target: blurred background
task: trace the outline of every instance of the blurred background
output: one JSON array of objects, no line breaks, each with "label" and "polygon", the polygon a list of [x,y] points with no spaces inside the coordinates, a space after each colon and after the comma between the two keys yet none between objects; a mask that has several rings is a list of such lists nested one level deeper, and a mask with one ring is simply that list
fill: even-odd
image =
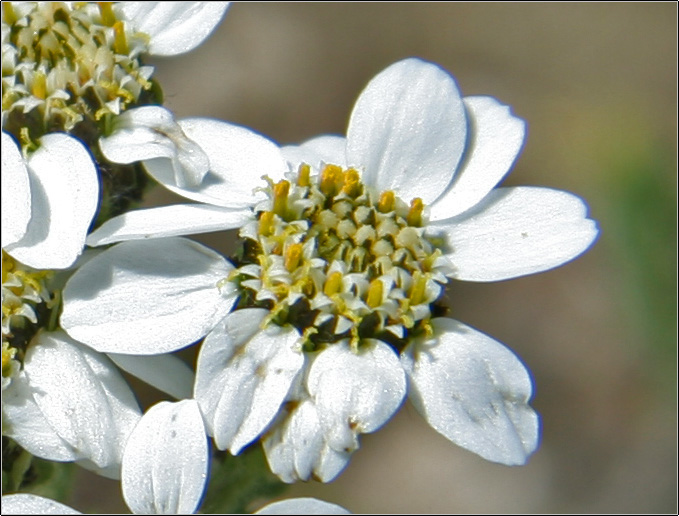
[{"label": "blurred background", "polygon": [[[152,60],[168,106],[178,117],[209,116],[248,126],[282,144],[296,143],[322,133],[344,133],[353,103],[365,84],[384,67],[413,55],[440,64],[455,77],[464,95],[490,95],[511,106],[515,114],[529,122],[525,147],[505,185],[541,185],[570,191],[586,199],[602,233],[590,252],[562,267],[536,276],[489,284],[455,282],[447,289],[452,316],[498,339],[516,352],[534,375],[536,391],[532,404],[542,417],[542,443],[525,467],[511,468],[491,463],[453,445],[429,427],[408,403],[379,432],[361,437],[361,447],[341,476],[331,484],[312,482],[293,485],[285,496],[312,496],[343,505],[354,513],[675,513],[677,509],[677,260],[677,3],[235,3],[208,42],[186,56]],[[95,477],[88,477],[72,506],[87,512],[102,508]],[[220,250],[232,235],[212,234],[198,239]],[[164,204],[174,200],[167,192],[155,190],[148,204]],[[107,501],[106,511],[126,512],[121,499]]]}]

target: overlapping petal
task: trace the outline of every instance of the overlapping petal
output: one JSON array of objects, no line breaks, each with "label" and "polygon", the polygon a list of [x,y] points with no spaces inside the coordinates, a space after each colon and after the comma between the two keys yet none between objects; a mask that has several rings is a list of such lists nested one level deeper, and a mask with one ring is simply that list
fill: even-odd
[{"label": "overlapping petal", "polygon": [[355,103],[347,132],[347,161],[350,166],[361,167],[363,181],[381,191],[392,190],[407,201],[419,196],[426,205],[436,199],[448,186],[462,157],[467,140],[467,121],[461,96],[452,76],[436,65],[417,59],[406,59],[392,65],[373,78]]},{"label": "overlapping petal", "polygon": [[14,257],[25,264],[38,269],[62,269],[71,266],[82,252],[87,232],[98,207],[99,183],[96,167],[86,147],[74,138],[62,133],[54,133],[43,136],[40,147],[29,157],[27,164],[31,194],[31,210],[30,221],[22,238],[5,249]]},{"label": "overlapping petal", "polygon": [[464,97],[469,123],[468,140],[466,154],[448,190],[431,205],[430,220],[434,221],[449,218],[459,214],[475,205],[508,174],[523,145],[525,136],[525,121],[512,115],[509,107],[502,104],[492,97]]},{"label": "overlapping petal", "polygon": [[[24,371],[28,380],[27,387],[33,400],[52,429],[70,448],[73,457],[65,457],[57,460],[86,460],[98,468],[116,470],[122,458],[122,449],[129,434],[141,415],[137,402],[130,388],[107,357],[71,339],[62,331],[40,333],[28,347],[24,363]],[[17,441],[24,442],[28,439],[34,444],[38,444],[33,435]],[[38,450],[38,455],[44,456],[44,450]]]},{"label": "overlapping petal", "polygon": [[149,49],[151,54],[161,56],[178,55],[192,50],[202,43],[212,32],[223,17],[230,2],[118,2],[118,8],[122,13],[123,18],[129,21],[135,29],[150,36]]},{"label": "overlapping petal", "polygon": [[172,191],[189,199],[231,209],[242,209],[251,207],[265,196],[254,190],[263,186],[262,177],[266,175],[275,181],[282,179],[288,167],[278,146],[270,140],[249,129],[233,124],[205,118],[180,119],[179,124],[186,136],[201,147],[209,158],[210,170],[199,185],[192,187],[182,187],[174,181],[174,173],[165,160],[156,160],[145,162],[146,169],[156,180]]},{"label": "overlapping petal", "polygon": [[433,224],[427,230],[432,234],[443,234],[446,238],[446,253],[455,268],[453,278],[470,281],[499,281],[548,270],[566,263],[581,254],[591,245],[598,235],[596,223],[587,217],[587,207],[582,199],[567,192],[539,187],[495,188],[483,201],[472,209],[456,217]]},{"label": "overlapping petal", "polygon": [[135,514],[193,514],[197,509],[206,485],[208,469],[208,444],[199,408],[196,400],[184,400],[175,403],[160,402],[149,409],[131,433],[125,451],[122,464],[122,490],[126,503]]},{"label": "overlapping petal", "polygon": [[160,106],[144,106],[128,110],[116,117],[114,129],[112,133],[99,139],[99,145],[102,152],[107,159],[113,162],[127,164],[144,160],[156,160],[172,170],[174,184],[180,187],[189,187],[198,185],[207,173],[210,166],[208,157],[199,145],[186,136],[170,111]]},{"label": "overlapping petal", "polygon": [[196,376],[193,371],[186,363],[176,356],[168,354],[152,355],[128,355],[113,353],[109,353],[108,357],[120,368],[159,390],[171,395],[176,399],[184,399],[192,397],[193,385]]},{"label": "overlapping petal", "polygon": [[1,170],[3,187],[1,192],[2,216],[1,236],[3,248],[20,240],[26,232],[31,214],[31,195],[27,168],[20,150],[12,137],[7,133],[2,131],[2,166]]},{"label": "overlapping petal", "polygon": [[517,357],[500,343],[481,333],[452,319],[439,318],[433,320],[434,337],[429,339],[416,339],[402,354],[402,363],[411,381],[410,400],[433,428],[455,443],[491,461],[512,465],[524,464],[529,456],[538,446],[539,423],[537,414],[527,404],[532,394],[532,385],[529,373]]},{"label": "overlapping petal", "polygon": [[293,327],[270,326],[260,330],[260,325],[267,314],[267,310],[254,308],[236,311],[220,322],[204,341],[199,355],[194,396],[199,403],[209,431],[219,449],[228,449],[235,454],[261,434],[276,415],[304,361],[299,342],[299,334]]},{"label": "overlapping petal", "polygon": [[128,211],[107,221],[87,237],[87,244],[91,246],[98,246],[130,240],[135,240],[161,237],[184,236],[193,234],[227,230],[240,227],[252,219],[253,215],[251,209],[231,210],[216,206],[197,204],[179,204],[167,206]]},{"label": "overlapping petal", "polygon": [[195,242],[180,237],[123,242],[103,252],[83,265],[68,281],[63,292],[64,306],[60,324],[74,338],[100,351],[127,354],[157,354],[173,351],[189,345],[205,335],[229,312],[235,301],[234,286],[225,280],[234,267],[219,254]]},{"label": "overlapping petal", "polygon": [[397,356],[391,347],[380,341],[364,338],[358,351],[352,350],[347,341],[339,342],[323,350],[314,361],[310,369],[307,382],[307,388],[315,403],[319,417],[319,422],[329,444],[334,450],[350,452],[358,447],[357,434],[362,433],[370,433],[381,427],[399,408],[406,394],[406,378]]},{"label": "overlapping petal", "polygon": [[293,167],[293,169],[302,163],[306,163],[319,169],[322,163],[330,163],[345,167],[347,166],[346,159],[346,138],[342,136],[332,135],[322,135],[308,140],[299,145],[290,145],[280,148],[284,156]]},{"label": "overlapping petal", "polygon": [[283,482],[292,483],[299,480],[308,481],[313,477],[323,482],[329,482],[336,478],[348,464],[351,454],[343,450],[336,450],[331,447],[320,423],[317,409],[313,401],[308,398],[303,400],[293,400],[282,408],[275,425],[263,438],[262,442],[270,468]]},{"label": "overlapping petal", "polygon": [[70,462],[78,459],[78,454],[57,432],[51,425],[36,403],[33,397],[33,389],[24,372],[15,377],[7,389],[2,391],[3,434],[17,442],[20,446],[35,456],[50,460],[64,462]]}]

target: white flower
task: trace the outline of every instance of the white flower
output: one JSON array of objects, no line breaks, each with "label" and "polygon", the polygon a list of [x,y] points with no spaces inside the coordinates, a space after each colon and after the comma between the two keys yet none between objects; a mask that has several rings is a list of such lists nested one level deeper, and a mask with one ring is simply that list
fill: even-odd
[{"label": "white flower", "polygon": [[[3,250],[2,263],[2,434],[11,438],[33,455],[56,461],[74,461],[105,476],[118,477],[124,443],[141,414],[133,393],[118,371],[116,365],[175,397],[190,397],[194,376],[187,365],[171,355],[135,357],[117,354],[104,355],[75,341],[62,331],[55,328],[60,286],[71,271],[35,270],[20,263]],[[84,262],[90,256],[83,256],[78,263]]]},{"label": "white flower", "polygon": [[[140,122],[142,128],[148,128],[149,117],[139,120],[128,117],[117,122],[116,117],[128,109],[143,105],[161,103],[162,96],[151,80],[154,67],[142,64],[141,57],[148,54],[163,56],[178,55],[194,49],[208,37],[223,17],[230,2],[3,2],[2,21],[3,102],[2,121],[3,129],[27,141],[39,139],[45,132],[64,131],[75,135],[92,148],[101,134],[107,134],[115,129],[130,129],[130,123]],[[207,159],[200,149],[188,142],[174,127],[173,121],[162,120],[153,127],[158,133],[171,137],[176,144],[183,145],[193,156],[186,161],[181,154],[181,165],[189,168],[178,170],[180,184],[196,184],[207,171]]]},{"label": "white flower", "polygon": [[[3,126],[9,112],[16,109],[26,113],[40,106],[46,119],[53,120],[57,113],[68,131],[92,111],[97,111],[97,120],[105,113],[118,114],[127,106],[138,101],[142,91],[149,89],[153,67],[140,64],[139,56],[145,54],[166,56],[182,54],[196,48],[209,36],[223,17],[230,2],[3,2],[2,25],[3,81]],[[97,99],[97,105],[92,105],[93,97]]]},{"label": "white flower", "polygon": [[32,267],[42,269],[63,269],[71,266],[82,252],[88,230],[98,206],[99,182],[96,168],[88,151],[78,140],[64,133],[54,133],[43,136],[37,149],[24,158],[18,145],[10,135],[2,131],[2,248],[16,259]]},{"label": "white flower", "polygon": [[62,133],[47,134],[41,138],[39,147],[25,158],[13,138],[2,131],[2,269],[2,338],[3,350],[2,391],[3,434],[12,438],[33,455],[56,461],[76,461],[107,476],[118,476],[124,439],[140,413],[132,392],[107,358],[76,342],[61,331],[47,331],[49,312],[59,305],[50,284],[56,272],[72,266],[83,251],[86,234],[98,206],[99,184],[96,168],[88,151],[78,140]]},{"label": "white flower", "polygon": [[[3,434],[12,438],[32,454],[56,461],[75,461],[109,476],[118,476],[123,444],[140,413],[132,392],[118,372],[117,365],[176,397],[189,397],[193,374],[184,363],[168,355],[132,359],[122,354],[103,355],[54,330],[60,290],[47,282],[55,273],[73,267],[83,251],[86,235],[99,205],[101,185],[95,161],[87,146],[96,142],[97,131],[82,120],[104,125],[128,106],[144,101],[144,92],[151,89],[152,67],[140,65],[140,54],[175,55],[194,49],[210,34],[226,10],[229,2],[127,2],[115,4],[108,2],[3,2],[2,17],[3,109],[2,153],[3,343]],[[73,131],[74,137],[61,131]]]},{"label": "white flower", "polygon": [[[208,481],[209,459],[209,448],[198,403],[194,400],[184,400],[177,402],[160,402],[149,409],[133,430],[127,442],[123,459],[121,482],[123,497],[134,514],[194,514],[199,507]],[[346,510],[336,505],[309,498],[301,498],[277,502],[262,508],[255,514],[349,514]]]},{"label": "white flower", "polygon": [[2,393],[3,435],[10,437],[33,455],[49,460],[69,462],[74,461],[105,476],[118,478],[124,444],[130,432],[142,415],[133,393],[112,362],[105,356],[73,340],[61,330],[50,332],[41,332],[33,338],[25,352],[22,370],[17,372]]},{"label": "white flower", "polygon": [[[432,427],[457,444],[489,460],[507,464],[523,464],[538,445],[538,417],[528,404],[533,392],[529,373],[513,353],[495,340],[455,320],[438,316],[443,307],[437,303],[448,280],[497,281],[548,270],[574,259],[589,247],[599,233],[582,200],[566,192],[536,187],[495,188],[517,157],[525,137],[524,123],[490,97],[461,97],[451,76],[436,65],[409,58],[387,68],[370,82],[354,105],[346,138],[326,135],[283,150],[249,130],[209,119],[179,120],[182,130],[208,154],[211,169],[199,186],[181,187],[168,161],[146,160],[147,170],[166,187],[201,204],[186,204],[129,212],[106,223],[87,239],[91,246],[125,240],[82,268],[65,287],[62,326],[74,337],[103,352],[120,343],[113,335],[125,334],[126,352],[135,355],[183,347],[206,335],[199,356],[194,394],[217,446],[235,454],[261,436],[271,469],[287,482],[314,477],[327,482],[340,473],[359,444],[357,435],[379,429],[408,396]],[[239,227],[246,242],[236,268],[200,245],[178,238],[147,240],[151,237],[182,235]],[[239,294],[237,310],[225,316]]]},{"label": "white flower", "polygon": [[43,514],[83,514],[68,506],[47,498],[36,495],[24,493],[19,493],[15,494],[2,495],[2,504],[3,514],[12,515]]},{"label": "white flower", "polygon": [[[19,493],[2,496],[3,514],[12,515],[41,514],[83,514],[68,506],[47,498],[36,495]],[[253,514],[287,514],[294,515],[317,514],[351,514],[350,512],[338,505],[311,498],[296,498],[273,502],[264,506]],[[178,514],[190,514],[187,512],[179,512]],[[154,511],[149,514],[159,514]]]},{"label": "white flower", "polygon": [[[198,403],[194,400],[185,400],[173,403],[163,401],[151,407],[138,423],[129,438],[123,459],[121,483],[123,495],[128,507],[136,514],[193,514],[199,508],[208,480],[209,448]],[[346,509],[314,499],[291,499],[269,505],[261,509],[255,514],[347,514]]]}]

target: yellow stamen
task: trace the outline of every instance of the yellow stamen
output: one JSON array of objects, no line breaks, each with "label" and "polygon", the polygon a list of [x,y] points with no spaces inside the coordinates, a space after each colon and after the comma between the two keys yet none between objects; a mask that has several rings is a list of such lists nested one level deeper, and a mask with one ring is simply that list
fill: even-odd
[{"label": "yellow stamen", "polygon": [[290,186],[289,182],[285,180],[283,180],[273,186],[274,193],[273,212],[283,218],[284,218],[287,211],[287,203]]},{"label": "yellow stamen", "polygon": [[274,213],[269,211],[263,212],[259,220],[258,234],[264,236],[270,236],[273,232]]},{"label": "yellow stamen", "polygon": [[349,169],[345,172],[344,179],[344,185],[342,189],[342,192],[349,196],[353,198],[357,197],[361,193],[360,182],[360,177],[358,172],[354,169]]},{"label": "yellow stamen", "polygon": [[321,174],[321,179],[319,187],[321,191],[328,197],[334,197],[339,192],[343,185],[344,177],[341,166],[333,165],[326,165]]},{"label": "yellow stamen", "polygon": [[2,376],[6,377],[10,376],[11,370],[11,362],[14,358],[17,352],[15,348],[10,347],[6,341],[2,346]]},{"label": "yellow stamen", "polygon": [[102,24],[108,27],[112,27],[116,21],[116,18],[112,8],[114,2],[97,2],[101,14]]},{"label": "yellow stamen", "polygon": [[291,273],[296,270],[300,263],[302,257],[303,247],[302,243],[297,243],[289,246],[285,253],[284,263],[286,270]]},{"label": "yellow stamen", "polygon": [[3,20],[7,25],[11,26],[15,24],[17,20],[13,7],[11,2],[2,2]]},{"label": "yellow stamen", "polygon": [[382,304],[383,290],[383,282],[378,279],[375,279],[370,283],[367,296],[366,303],[370,308],[376,308]]},{"label": "yellow stamen", "polygon": [[395,196],[393,191],[384,191],[381,195],[377,206],[378,210],[382,213],[387,213],[393,211],[394,205]]},{"label": "yellow stamen", "polygon": [[410,302],[411,306],[420,304],[424,301],[425,297],[426,287],[427,281],[427,277],[419,271],[415,271],[413,275],[413,283],[409,294]]},{"label": "yellow stamen", "polygon": [[308,187],[310,184],[309,178],[310,176],[310,165],[304,163],[299,166],[298,174],[297,185],[301,187]]},{"label": "yellow stamen", "polygon": [[335,271],[329,275],[325,283],[324,288],[324,294],[328,296],[332,296],[340,291],[342,286],[342,275],[339,271]]},{"label": "yellow stamen", "polygon": [[410,209],[407,216],[407,221],[410,226],[420,227],[422,224],[422,214],[424,207],[424,205],[421,198],[414,198],[411,202]]},{"label": "yellow stamen", "polygon": [[47,90],[46,77],[44,73],[39,71],[34,74],[32,86],[31,91],[34,96],[42,100],[46,99],[47,95]]},{"label": "yellow stamen", "polygon": [[129,54],[129,48],[127,44],[124,28],[124,25],[122,21],[118,21],[113,24],[114,34],[115,34],[113,48],[114,52],[121,55],[125,55]]}]

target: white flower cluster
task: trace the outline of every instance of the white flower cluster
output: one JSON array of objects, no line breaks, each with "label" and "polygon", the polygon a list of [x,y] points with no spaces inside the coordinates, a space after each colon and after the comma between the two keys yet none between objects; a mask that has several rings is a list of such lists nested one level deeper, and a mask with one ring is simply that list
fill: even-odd
[{"label": "white flower cluster", "polygon": [[[260,440],[270,470],[284,482],[336,479],[360,445],[360,434],[378,431],[408,398],[432,428],[456,444],[494,462],[522,465],[539,445],[539,418],[530,405],[533,381],[520,360],[503,344],[451,317],[441,298],[452,280],[490,282],[541,272],[564,264],[586,251],[599,234],[583,200],[569,193],[544,187],[500,187],[525,142],[525,123],[493,97],[462,97],[452,76],[438,66],[414,57],[395,63],[374,77],[356,100],[345,136],[322,135],[295,146],[280,146],[248,128],[208,118],[176,119],[162,104],[144,55],[176,55],[197,47],[223,18],[229,2],[3,2],[2,213],[3,457],[6,437],[31,454],[52,461],[73,461],[100,474],[120,479],[125,500],[134,513],[193,513],[199,508],[210,476],[211,446],[237,455]],[[121,182],[102,182],[115,173],[141,184],[147,178],[188,199],[182,204],[137,210],[110,204]],[[3,496],[3,513],[77,512],[56,502],[26,494]],[[238,228],[240,249],[227,258],[185,236]],[[346,513],[343,508],[309,498],[268,505],[260,514]],[[158,402],[144,412],[119,369],[131,373],[178,400]],[[172,353],[192,345],[199,346],[195,371]]]}]

